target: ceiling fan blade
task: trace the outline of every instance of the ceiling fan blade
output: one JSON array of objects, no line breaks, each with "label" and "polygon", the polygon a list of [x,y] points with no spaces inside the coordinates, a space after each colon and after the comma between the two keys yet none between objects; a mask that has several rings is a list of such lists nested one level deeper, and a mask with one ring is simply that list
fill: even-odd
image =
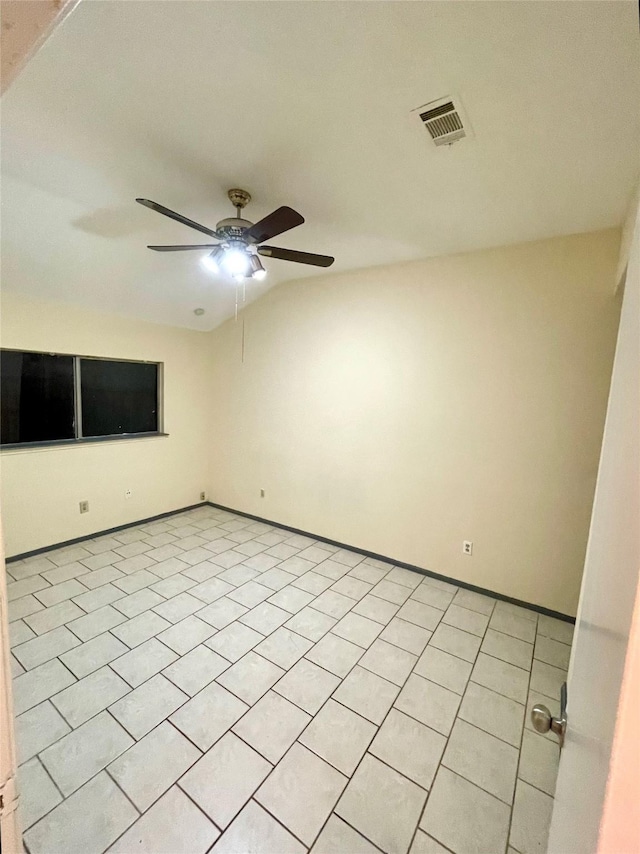
[{"label": "ceiling fan blade", "polygon": [[287,231],[304,223],[304,217],[291,208],[286,206],[282,206],[252,226],[248,230],[244,235],[244,239],[251,243],[258,244],[263,242]]},{"label": "ceiling fan blade", "polygon": [[157,251],[163,252],[190,250],[204,250],[217,248],[219,244],[206,244],[204,245],[148,245],[147,248]]},{"label": "ceiling fan blade", "polygon": [[334,262],[334,257],[269,246],[260,246],[257,251],[262,256],[322,267],[330,267]]},{"label": "ceiling fan blade", "polygon": [[192,220],[157,203],[147,199],[137,198],[137,202],[153,210],[187,226],[206,234],[211,237],[218,239],[216,232]]}]

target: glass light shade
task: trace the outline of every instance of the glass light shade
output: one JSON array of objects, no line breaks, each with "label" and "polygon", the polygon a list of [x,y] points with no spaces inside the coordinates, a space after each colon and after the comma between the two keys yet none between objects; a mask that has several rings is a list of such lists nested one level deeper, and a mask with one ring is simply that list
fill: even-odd
[{"label": "glass light shade", "polygon": [[251,275],[253,279],[260,280],[264,280],[267,274],[266,270],[263,266],[258,256],[252,254],[250,261]]},{"label": "glass light shade", "polygon": [[223,253],[222,247],[216,247],[212,252],[202,258],[201,262],[208,271],[214,273],[219,273],[220,271],[219,265],[220,257]]}]

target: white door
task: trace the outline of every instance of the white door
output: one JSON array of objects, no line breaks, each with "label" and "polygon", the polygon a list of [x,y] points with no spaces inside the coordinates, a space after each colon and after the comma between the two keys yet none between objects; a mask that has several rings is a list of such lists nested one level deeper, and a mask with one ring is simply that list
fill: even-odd
[{"label": "white door", "polygon": [[597,848],[623,672],[640,566],[638,523],[640,516],[640,217],[636,221],[630,255],[588,546],[568,682],[568,724],[564,748],[561,755],[547,854],[594,854]]}]

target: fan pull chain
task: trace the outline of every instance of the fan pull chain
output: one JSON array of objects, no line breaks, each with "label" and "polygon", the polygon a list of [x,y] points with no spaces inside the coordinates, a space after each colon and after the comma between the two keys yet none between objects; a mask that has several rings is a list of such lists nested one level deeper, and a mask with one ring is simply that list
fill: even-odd
[{"label": "fan pull chain", "polygon": [[238,316],[238,283],[236,279],[235,288],[235,321],[237,324]]}]

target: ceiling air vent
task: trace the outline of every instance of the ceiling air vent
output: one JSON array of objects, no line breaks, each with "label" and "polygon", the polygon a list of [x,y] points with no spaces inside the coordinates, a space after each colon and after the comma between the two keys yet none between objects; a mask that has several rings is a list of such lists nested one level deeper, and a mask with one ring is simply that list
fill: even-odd
[{"label": "ceiling air vent", "polygon": [[458,99],[454,100],[451,96],[427,104],[414,110],[436,146],[448,146],[469,135],[469,127],[462,110]]}]

